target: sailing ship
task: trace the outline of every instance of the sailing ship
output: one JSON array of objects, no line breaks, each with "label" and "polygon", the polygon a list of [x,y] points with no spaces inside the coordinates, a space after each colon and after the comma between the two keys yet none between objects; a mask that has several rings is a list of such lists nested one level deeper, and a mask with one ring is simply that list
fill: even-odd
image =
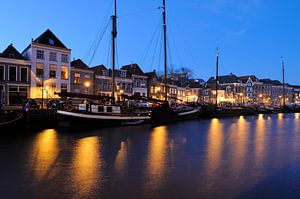
[{"label": "sailing ship", "polygon": [[163,21],[163,35],[164,57],[164,75],[163,79],[164,85],[164,101],[158,106],[153,108],[151,116],[152,121],[159,122],[165,122],[181,120],[198,118],[200,114],[201,108],[200,106],[190,106],[186,105],[179,107],[171,107],[168,101],[168,92],[167,71],[167,34],[166,13],[166,4],[165,0],[163,0],[163,4],[161,8],[162,9]]},{"label": "sailing ship", "polygon": [[[147,122],[151,120],[151,112],[147,110],[143,111],[134,108],[127,105],[117,105],[115,102],[115,84],[116,86],[115,77],[115,66],[116,58],[115,60],[116,49],[117,25],[117,5],[116,0],[114,0],[114,15],[111,17],[112,21],[112,30],[111,34],[112,38],[112,94],[109,98],[111,102],[108,106],[107,104],[85,103],[79,104],[78,110],[58,110],[57,114],[61,116],[66,120],[75,124],[84,125],[82,124],[88,125],[92,123],[96,123],[97,124],[101,123],[105,124],[122,125],[132,125],[139,124]],[[88,98],[91,96],[83,96]],[[97,96],[101,98],[105,96]]]}]

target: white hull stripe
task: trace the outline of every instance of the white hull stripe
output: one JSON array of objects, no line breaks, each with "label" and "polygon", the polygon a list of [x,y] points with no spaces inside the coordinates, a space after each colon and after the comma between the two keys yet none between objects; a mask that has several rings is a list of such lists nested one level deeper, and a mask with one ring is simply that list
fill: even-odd
[{"label": "white hull stripe", "polygon": [[198,112],[200,111],[196,109],[194,110],[188,111],[186,112],[178,113],[179,116],[183,116],[191,114]]},{"label": "white hull stripe", "polygon": [[58,110],[57,113],[62,115],[75,117],[82,118],[92,119],[107,120],[149,120],[152,118],[149,116],[121,116],[103,115],[94,115],[79,113],[70,112],[66,111]]}]

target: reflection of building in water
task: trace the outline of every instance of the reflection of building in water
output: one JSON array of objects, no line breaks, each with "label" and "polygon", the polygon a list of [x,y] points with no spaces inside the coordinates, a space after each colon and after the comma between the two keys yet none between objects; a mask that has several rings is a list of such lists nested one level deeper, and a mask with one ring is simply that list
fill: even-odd
[{"label": "reflection of building in water", "polygon": [[79,140],[75,148],[74,155],[72,170],[73,180],[73,185],[76,191],[76,197],[80,198],[87,197],[87,195],[91,193],[92,190],[99,186],[99,181],[96,180],[100,178],[101,161],[99,155],[99,143],[97,137],[90,137],[84,138]]},{"label": "reflection of building in water", "polygon": [[37,182],[53,177],[55,173],[53,169],[55,165],[58,154],[58,143],[56,131],[52,129],[49,129],[44,131],[37,135],[36,141],[34,143],[33,147],[32,156],[31,158],[33,162],[33,166],[34,172]]},{"label": "reflection of building in water", "polygon": [[163,183],[164,179],[165,172],[166,166],[166,153],[168,138],[168,131],[166,126],[155,127],[151,135],[151,140],[150,140],[148,156],[147,165],[147,169],[146,173],[147,177],[149,180],[149,184],[147,184],[148,187],[153,188],[157,188]]}]

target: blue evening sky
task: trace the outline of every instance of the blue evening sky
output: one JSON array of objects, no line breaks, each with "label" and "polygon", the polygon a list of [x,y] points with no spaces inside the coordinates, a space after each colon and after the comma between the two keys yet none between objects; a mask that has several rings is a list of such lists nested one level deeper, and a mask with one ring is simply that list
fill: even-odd
[{"label": "blue evening sky", "polygon": [[[281,80],[281,62],[280,57],[284,55],[286,70],[286,80],[293,84],[300,84],[299,74],[300,32],[299,24],[300,14],[300,1],[296,0],[283,1],[277,0],[166,0],[167,6],[169,65],[169,69],[176,71],[182,67],[190,69],[195,77],[206,79],[215,75],[215,66],[216,46],[220,48],[220,74],[224,75],[232,72],[238,75],[249,75],[253,74],[260,78],[269,78]],[[32,38],[36,38],[49,27],[67,47],[72,49],[72,58],[80,58],[92,66],[99,64],[110,66],[110,35],[108,30],[101,36],[112,12],[112,0],[53,0],[49,1],[29,0],[1,1],[0,10],[1,25],[0,36],[0,51],[3,51],[11,42],[21,52],[30,42]],[[161,0],[124,0],[118,2],[118,36],[117,40],[118,62],[118,67],[132,63],[139,63],[145,72],[155,70],[163,71],[161,44],[161,12],[158,8],[161,4]],[[101,37],[97,51],[95,47]]]}]

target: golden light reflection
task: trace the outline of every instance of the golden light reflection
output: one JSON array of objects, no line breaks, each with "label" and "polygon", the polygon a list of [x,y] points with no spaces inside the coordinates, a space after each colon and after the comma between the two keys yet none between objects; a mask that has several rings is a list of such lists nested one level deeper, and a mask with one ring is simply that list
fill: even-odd
[{"label": "golden light reflection", "polygon": [[266,125],[267,121],[264,120],[263,115],[264,114],[259,114],[259,115],[258,119],[256,123],[255,140],[255,159],[256,165],[262,165],[264,157],[265,157],[265,151],[266,147],[265,143],[266,135]]},{"label": "golden light reflection", "polygon": [[124,171],[124,170],[128,164],[127,159],[128,156],[127,151],[127,143],[123,141],[122,140],[120,147],[120,148],[117,154],[115,162],[115,171],[118,173],[127,173],[125,172]]},{"label": "golden light reflection", "polygon": [[75,155],[73,161],[73,169],[72,173],[74,178],[73,181],[74,187],[76,187],[77,194],[75,195],[79,198],[85,197],[90,191],[96,188],[97,184],[97,179],[99,176],[99,172],[101,165],[99,154],[99,143],[97,137],[91,137],[87,138],[80,139],[76,146],[74,151]]},{"label": "golden light reflection", "polygon": [[216,119],[212,119],[211,122],[208,137],[207,141],[208,145],[207,154],[207,173],[210,174],[214,173],[220,166],[222,149],[223,149],[223,126],[219,119],[215,118]]},{"label": "golden light reflection", "polygon": [[249,126],[248,122],[245,120],[244,116],[240,116],[240,117],[235,124],[231,126],[231,131],[230,129],[232,139],[234,142],[232,146],[232,153],[234,165],[234,169],[232,169],[236,172],[242,172],[240,171],[244,168],[247,146],[248,140]]},{"label": "golden light reflection", "polygon": [[37,182],[44,180],[44,179],[53,177],[56,174],[53,171],[58,155],[58,147],[57,132],[53,129],[48,129],[38,134],[33,146],[32,158],[33,164],[34,174],[36,178]]},{"label": "golden light reflection", "polygon": [[166,156],[166,152],[168,137],[168,130],[166,126],[155,127],[151,135],[151,139],[150,141],[148,158],[147,163],[147,173],[149,180],[149,184],[146,186],[150,186],[154,188],[160,186],[161,182],[163,181],[163,177],[165,172]]},{"label": "golden light reflection", "polygon": [[295,114],[294,118],[298,120],[300,117],[300,113],[295,113]]}]

